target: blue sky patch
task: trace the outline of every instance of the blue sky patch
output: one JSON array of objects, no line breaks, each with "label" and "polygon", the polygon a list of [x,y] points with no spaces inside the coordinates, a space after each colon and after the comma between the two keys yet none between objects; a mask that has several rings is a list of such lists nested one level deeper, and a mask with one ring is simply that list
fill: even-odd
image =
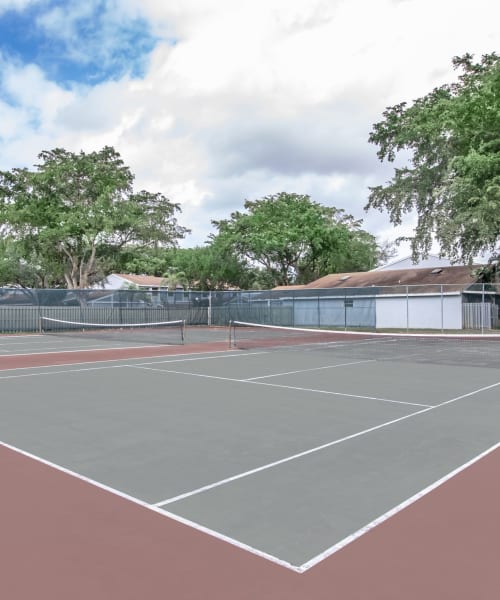
[{"label": "blue sky patch", "polygon": [[138,79],[145,72],[149,55],[159,40],[152,35],[148,22],[144,19],[123,15],[119,10],[119,3],[102,0],[69,0],[38,1],[22,11],[10,10],[0,14],[0,53],[3,57],[24,64],[34,63],[45,73],[46,77],[64,87],[70,87],[74,84],[96,85],[107,80],[116,80],[127,74]]}]

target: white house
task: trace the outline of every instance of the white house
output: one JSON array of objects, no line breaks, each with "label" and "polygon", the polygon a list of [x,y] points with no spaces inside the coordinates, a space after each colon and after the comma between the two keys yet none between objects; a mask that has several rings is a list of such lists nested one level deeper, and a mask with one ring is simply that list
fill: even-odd
[{"label": "white house", "polygon": [[[97,289],[113,291],[122,290],[131,290],[131,294],[127,298],[126,302],[129,304],[142,304],[145,302],[154,306],[182,302],[189,293],[181,285],[177,285],[175,289],[171,289],[167,286],[164,278],[155,276],[130,274],[112,273],[93,287]],[[99,298],[96,302],[101,304],[104,303],[115,303],[121,299],[115,294],[109,294],[108,296]]]},{"label": "white house", "polygon": [[139,289],[143,291],[167,291],[168,289],[163,278],[154,276],[144,275],[111,273],[101,282],[95,286],[101,289],[115,290],[122,289]]}]

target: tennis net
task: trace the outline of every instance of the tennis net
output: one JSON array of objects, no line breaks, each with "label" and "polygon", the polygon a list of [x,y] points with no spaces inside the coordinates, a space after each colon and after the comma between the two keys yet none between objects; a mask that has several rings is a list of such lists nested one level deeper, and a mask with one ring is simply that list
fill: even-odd
[{"label": "tennis net", "polygon": [[434,333],[387,333],[298,328],[231,321],[229,329],[229,343],[231,348],[248,350],[257,349],[303,349],[328,352],[335,352],[340,356],[357,360],[384,360],[414,362],[430,362],[440,364],[489,367],[500,369],[500,334],[476,334],[460,333],[456,334]]},{"label": "tennis net", "polygon": [[71,336],[75,336],[81,339],[92,338],[114,341],[127,345],[133,343],[152,345],[162,344],[169,345],[183,344],[185,336],[185,320],[179,320],[163,322],[115,324],[105,323],[92,323],[63,320],[42,316],[40,320],[40,332],[44,334]]}]

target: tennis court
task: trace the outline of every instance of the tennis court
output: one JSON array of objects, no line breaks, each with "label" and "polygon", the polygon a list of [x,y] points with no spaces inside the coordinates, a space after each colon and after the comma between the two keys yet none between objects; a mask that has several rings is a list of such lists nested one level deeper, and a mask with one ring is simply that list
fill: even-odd
[{"label": "tennis court", "polygon": [[[71,597],[138,598],[138,589],[174,598],[446,598],[494,598],[499,588],[497,542],[500,532],[496,509],[500,496],[500,343],[496,336],[480,339],[361,335],[355,338],[340,335],[329,340],[284,335],[279,329],[247,328],[233,332],[230,346],[227,328],[188,328],[182,341],[154,345],[135,341],[71,336],[5,336],[0,339],[0,439],[6,485],[13,506],[29,506],[31,523],[51,523],[51,535],[35,539],[40,561],[54,567],[46,590],[37,585],[37,598],[53,598],[73,586]],[[20,558],[31,554],[18,540],[34,539],[24,518],[3,512],[4,530],[12,532],[1,557],[8,575],[1,587],[17,582],[20,592],[9,590],[8,598],[21,598],[33,581],[19,582]],[[66,555],[71,538],[54,531],[54,523],[67,533],[68,521],[80,545],[88,543],[87,564],[67,567],[64,577],[54,565]],[[96,571],[96,535],[100,548],[113,548]],[[44,358],[34,365],[32,355]],[[148,557],[146,572],[140,561]]]}]

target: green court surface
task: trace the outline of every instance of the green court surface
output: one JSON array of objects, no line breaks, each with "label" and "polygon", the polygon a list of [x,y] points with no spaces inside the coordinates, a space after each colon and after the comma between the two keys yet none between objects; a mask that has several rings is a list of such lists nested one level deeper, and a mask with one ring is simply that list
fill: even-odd
[{"label": "green court surface", "polygon": [[[242,350],[190,354],[186,345],[181,355],[46,367],[10,369],[0,372],[0,438],[3,442],[140,501],[269,558],[300,569],[314,564],[379,520],[497,443],[500,437],[500,370],[493,364],[470,366],[437,363],[429,357],[373,355],[355,356],[350,349],[320,347]],[[7,354],[30,347],[32,352],[50,352],[47,337],[12,337]],[[227,332],[222,330],[198,335],[224,340]],[[68,348],[66,339],[58,348]]]}]

